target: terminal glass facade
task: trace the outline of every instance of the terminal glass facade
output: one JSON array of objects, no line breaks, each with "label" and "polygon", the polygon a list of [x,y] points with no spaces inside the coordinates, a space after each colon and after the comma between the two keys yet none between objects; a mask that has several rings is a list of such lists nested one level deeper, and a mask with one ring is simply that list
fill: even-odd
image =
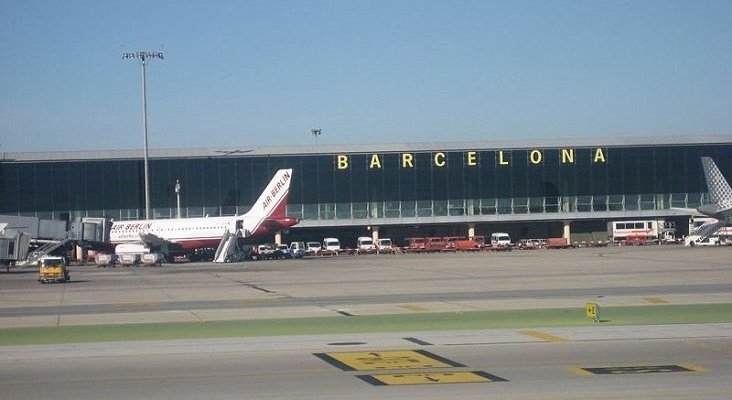
[{"label": "terminal glass facade", "polygon": [[[706,201],[706,186],[700,161],[701,156],[712,156],[726,177],[732,176],[732,144],[711,145],[623,146],[573,148],[472,149],[443,151],[321,154],[313,155],[280,154],[265,156],[224,156],[220,157],[151,159],[151,207],[155,218],[174,218],[177,212],[175,186],[178,179],[182,187],[180,196],[182,217],[232,215],[247,212],[277,168],[293,168],[288,214],[305,220],[336,221],[383,219],[397,223],[404,218],[465,217],[479,216],[486,221],[494,216],[534,214],[545,218],[564,213],[586,213],[695,208]],[[117,220],[142,219],[144,214],[143,160],[129,159],[18,162],[0,161],[0,214],[20,215],[59,219],[106,216]]]}]

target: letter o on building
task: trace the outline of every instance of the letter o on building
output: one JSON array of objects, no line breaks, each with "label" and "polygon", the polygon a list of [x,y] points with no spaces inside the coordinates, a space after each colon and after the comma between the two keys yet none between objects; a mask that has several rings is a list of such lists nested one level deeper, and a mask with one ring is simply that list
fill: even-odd
[{"label": "letter o on building", "polygon": [[541,164],[543,160],[543,153],[539,150],[532,150],[529,155],[529,159],[531,163],[537,165],[537,164]]}]

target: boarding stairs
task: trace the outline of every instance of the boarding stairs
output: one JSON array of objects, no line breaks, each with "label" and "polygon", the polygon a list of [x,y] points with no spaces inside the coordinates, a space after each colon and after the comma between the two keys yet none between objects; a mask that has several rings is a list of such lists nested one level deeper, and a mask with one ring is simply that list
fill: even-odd
[{"label": "boarding stairs", "polygon": [[27,259],[16,262],[16,266],[22,267],[32,265],[39,261],[43,257],[49,254],[53,251],[64,245],[70,241],[70,232],[67,231],[66,233],[47,242],[32,252],[29,253]]},{"label": "boarding stairs", "polygon": [[247,231],[239,229],[232,233],[228,228],[224,233],[214,256],[213,262],[220,263],[238,261],[242,255],[242,251],[238,245],[238,238],[248,236]]}]

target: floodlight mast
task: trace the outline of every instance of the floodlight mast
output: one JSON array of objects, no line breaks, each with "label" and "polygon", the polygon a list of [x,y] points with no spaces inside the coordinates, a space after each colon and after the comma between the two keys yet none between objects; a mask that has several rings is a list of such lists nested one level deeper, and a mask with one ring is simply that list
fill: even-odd
[{"label": "floodlight mast", "polygon": [[311,132],[315,138],[315,141],[317,145],[318,139],[318,138],[321,134],[322,133],[322,129],[318,128],[314,128],[310,130],[312,131]]},{"label": "floodlight mast", "polygon": [[150,199],[149,178],[148,155],[148,137],[146,95],[146,65],[148,59],[156,59],[154,58],[164,59],[163,52],[149,52],[139,51],[137,52],[125,52],[121,55],[123,59],[138,59],[142,67],[142,89],[143,111],[144,154],[144,180],[145,202],[145,219],[150,219]]}]

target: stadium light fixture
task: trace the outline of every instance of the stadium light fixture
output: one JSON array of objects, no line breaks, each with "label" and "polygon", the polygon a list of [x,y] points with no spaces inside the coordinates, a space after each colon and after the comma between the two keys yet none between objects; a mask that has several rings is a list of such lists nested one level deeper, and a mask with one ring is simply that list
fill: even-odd
[{"label": "stadium light fixture", "polygon": [[311,132],[315,138],[315,141],[317,145],[318,140],[318,136],[320,136],[322,131],[321,129],[311,129]]},{"label": "stadium light fixture", "polygon": [[149,178],[148,155],[148,139],[146,93],[146,65],[149,59],[164,59],[163,52],[151,52],[139,51],[137,52],[125,52],[121,55],[123,59],[138,59],[142,67],[142,89],[143,111],[144,154],[144,180],[145,202],[145,219],[150,219],[150,199]]}]

